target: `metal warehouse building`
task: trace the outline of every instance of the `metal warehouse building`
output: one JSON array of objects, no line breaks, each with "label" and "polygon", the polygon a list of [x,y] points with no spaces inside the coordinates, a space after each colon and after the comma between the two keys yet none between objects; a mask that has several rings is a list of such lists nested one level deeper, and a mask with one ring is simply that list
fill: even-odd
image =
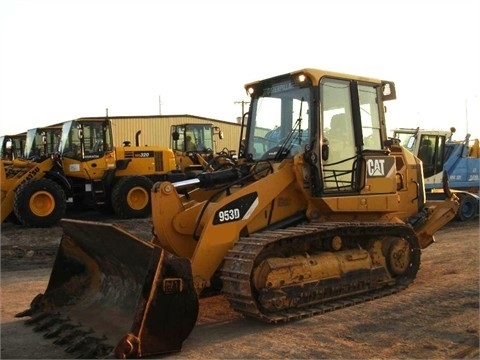
[{"label": "metal warehouse building", "polygon": [[[130,141],[132,145],[135,144],[137,131],[141,131],[139,135],[139,145],[160,146],[171,147],[171,126],[176,125],[192,123],[204,123],[211,124],[220,128],[224,135],[224,139],[214,138],[215,146],[214,151],[218,152],[225,148],[229,150],[234,150],[238,153],[240,137],[241,125],[236,123],[219,120],[191,115],[154,115],[150,116],[109,116],[112,126],[114,142],[114,146],[122,146],[124,141]],[[84,117],[80,119],[101,119],[105,117]]]}]

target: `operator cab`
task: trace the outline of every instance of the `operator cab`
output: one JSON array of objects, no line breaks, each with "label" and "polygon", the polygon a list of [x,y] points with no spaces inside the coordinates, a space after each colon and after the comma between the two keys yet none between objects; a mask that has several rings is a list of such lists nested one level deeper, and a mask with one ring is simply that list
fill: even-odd
[{"label": "operator cab", "polygon": [[26,133],[22,133],[15,135],[9,135],[0,137],[0,143],[2,144],[0,156],[2,160],[12,160],[23,157],[25,144]]},{"label": "operator cab", "polygon": [[418,129],[401,129],[394,129],[394,138],[399,139],[400,144],[418,157],[422,161],[424,176],[426,179],[436,175],[441,176],[443,172],[444,164],[451,152],[451,147],[449,147],[447,137],[450,135],[444,131],[425,131]]},{"label": "operator cab", "polygon": [[26,136],[23,157],[27,159],[39,160],[58,152],[62,129],[62,124],[56,124],[43,128],[34,128],[27,131]]},{"label": "operator cab", "polygon": [[215,130],[218,130],[219,137],[222,139],[223,135],[218,129],[210,124],[184,124],[180,125],[172,125],[171,129],[172,137],[171,148],[176,151],[185,152],[189,152],[210,153],[215,147],[213,136]]},{"label": "operator cab", "polygon": [[113,151],[113,137],[110,124],[108,120],[76,120],[68,121],[63,124],[62,135],[59,147],[60,152],[64,158],[86,161],[94,159],[98,159],[103,157],[105,153]]},{"label": "operator cab", "polygon": [[[383,110],[383,100],[395,99],[394,83],[360,78],[341,78],[338,74],[306,69],[301,71],[246,85],[247,92],[251,97],[246,134],[241,147],[241,156],[251,161],[278,163],[303,152],[305,161],[309,163],[314,171],[311,175],[316,194],[358,193],[365,185],[362,171],[367,168],[371,177],[384,177],[394,165],[393,159],[387,159],[383,144],[386,139],[386,134]],[[378,156],[367,160],[366,156]]]}]

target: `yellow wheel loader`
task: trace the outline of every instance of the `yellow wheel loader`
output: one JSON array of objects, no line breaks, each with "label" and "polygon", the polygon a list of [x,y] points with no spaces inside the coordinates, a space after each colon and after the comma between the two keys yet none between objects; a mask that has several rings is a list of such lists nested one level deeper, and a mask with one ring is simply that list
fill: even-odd
[{"label": "yellow wheel loader", "polygon": [[1,222],[10,219],[27,227],[48,227],[56,224],[64,216],[66,209],[66,198],[64,189],[66,185],[66,180],[63,175],[61,167],[61,163],[57,156],[52,156],[39,162],[17,159],[11,161],[5,160],[0,161],[0,167],[1,179],[0,183],[1,195]]},{"label": "yellow wheel loader", "polygon": [[177,163],[181,171],[184,172],[187,178],[195,178],[200,172],[216,170],[235,160],[236,155],[236,151],[225,148],[220,151],[217,150],[216,145],[215,136],[223,140],[223,133],[220,128],[208,123],[189,123],[187,124],[171,125],[171,132],[172,136],[171,147],[175,154]]},{"label": "yellow wheel loader", "polygon": [[[387,101],[396,98],[394,82],[313,69],[304,69],[245,85],[251,99],[245,130],[241,137],[238,162],[200,175],[196,178],[177,182],[157,182],[152,189],[152,211],[153,237],[151,242],[145,242],[112,225],[74,220],[62,221],[64,232],[46,291],[32,299],[31,307],[17,316],[32,316],[26,321],[67,347],[72,356],[138,358],[179,351],[196,323],[200,297],[221,291],[232,308],[246,316],[270,323],[281,323],[301,319],[398,292],[413,282],[420,267],[421,251],[433,243],[435,232],[454,218],[459,200],[448,191],[448,182],[443,182],[449,197],[442,201],[426,201],[421,161],[407,150],[387,138],[384,111]],[[185,192],[193,183],[197,187]]]},{"label": "yellow wheel loader", "polygon": [[62,127],[59,151],[62,157],[64,171],[70,185],[70,191],[66,193],[71,208],[84,209],[94,208],[103,211],[111,211],[121,218],[140,218],[149,216],[151,211],[150,198],[150,192],[154,183],[158,181],[174,181],[183,179],[184,175],[178,170],[173,151],[165,147],[153,146],[142,146],[138,145],[140,132],[137,132],[136,142],[134,146],[127,142],[121,147],[114,147],[111,123],[107,117],[103,119],[78,119],[65,122]]}]

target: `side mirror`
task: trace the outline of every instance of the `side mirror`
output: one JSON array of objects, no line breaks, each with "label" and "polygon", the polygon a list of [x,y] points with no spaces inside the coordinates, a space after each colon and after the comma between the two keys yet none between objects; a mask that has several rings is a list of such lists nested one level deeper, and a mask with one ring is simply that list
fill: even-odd
[{"label": "side mirror", "polygon": [[174,141],[178,141],[180,137],[180,136],[179,132],[176,131],[172,133],[172,138]]},{"label": "side mirror", "polygon": [[222,132],[218,126],[213,126],[213,135],[217,135],[218,133],[219,139],[223,139],[224,136],[223,131]]}]

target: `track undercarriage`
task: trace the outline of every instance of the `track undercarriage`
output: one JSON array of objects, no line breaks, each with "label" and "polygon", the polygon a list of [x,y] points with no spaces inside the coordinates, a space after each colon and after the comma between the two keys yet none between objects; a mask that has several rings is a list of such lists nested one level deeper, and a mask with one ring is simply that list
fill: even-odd
[{"label": "track undercarriage", "polygon": [[227,255],[222,269],[223,291],[233,308],[244,315],[272,323],[288,321],[312,316],[394,293],[406,288],[414,279],[420,265],[420,250],[416,236],[412,228],[404,224],[372,223],[329,223],[315,224],[311,223],[281,230],[265,231],[241,238]]}]

